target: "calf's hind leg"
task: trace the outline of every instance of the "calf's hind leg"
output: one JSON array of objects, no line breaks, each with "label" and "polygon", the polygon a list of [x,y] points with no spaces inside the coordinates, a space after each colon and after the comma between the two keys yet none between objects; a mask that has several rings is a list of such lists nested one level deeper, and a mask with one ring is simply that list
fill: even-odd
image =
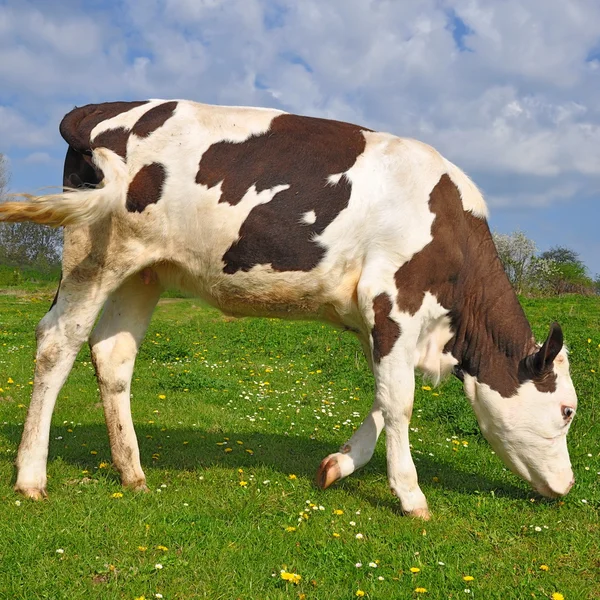
[{"label": "calf's hind leg", "polygon": [[32,396],[16,461],[17,475],[15,490],[32,499],[40,499],[46,496],[46,487],[47,479],[46,470],[51,419],[57,397],[71,369],[78,351],[88,336],[96,317],[110,290],[95,280],[74,284],[68,276],[62,281],[56,302],[40,322],[36,330],[37,345],[36,364]]},{"label": "calf's hind leg", "polygon": [[90,338],[92,358],[96,371],[108,431],[113,463],[120,474],[123,486],[134,489],[146,489],[146,479],[140,463],[139,449],[132,420],[130,405],[130,387],[136,355],[149,323],[153,311],[162,290],[158,283],[150,277],[135,275],[124,282],[122,286],[110,296],[106,303],[101,317]]}]

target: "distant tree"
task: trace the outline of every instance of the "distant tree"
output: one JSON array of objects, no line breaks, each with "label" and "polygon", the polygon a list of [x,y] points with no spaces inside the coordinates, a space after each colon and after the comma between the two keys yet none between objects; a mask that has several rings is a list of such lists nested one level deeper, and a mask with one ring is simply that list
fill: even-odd
[{"label": "distant tree", "polygon": [[[62,230],[39,225],[32,223],[1,223],[0,228],[0,264],[20,267],[25,266],[34,266],[43,270],[57,267],[60,261],[62,246]],[[10,176],[6,157],[0,153],[0,201],[5,201],[8,191]]]},{"label": "distant tree", "polygon": [[581,263],[578,253],[573,250],[563,246],[556,246],[542,253],[539,257],[546,259],[551,260],[558,264],[575,263]]},{"label": "distant tree", "polygon": [[543,292],[546,278],[552,267],[551,262],[536,257],[537,248],[534,241],[528,238],[523,232],[518,231],[511,234],[502,234],[494,232],[493,237],[498,253],[510,282],[517,293],[538,293]]},{"label": "distant tree", "polygon": [[541,258],[552,261],[555,267],[549,278],[549,283],[555,294],[571,293],[589,294],[594,292],[594,282],[589,276],[585,265],[577,252],[569,248],[562,246],[556,246],[541,254]]},{"label": "distant tree", "polygon": [[586,268],[578,253],[571,249],[563,246],[556,246],[538,256],[535,243],[523,233],[518,231],[511,234],[492,233],[500,257],[508,277],[518,294],[550,294],[555,295],[567,293],[589,294],[600,293],[600,274],[594,282],[589,276]]}]

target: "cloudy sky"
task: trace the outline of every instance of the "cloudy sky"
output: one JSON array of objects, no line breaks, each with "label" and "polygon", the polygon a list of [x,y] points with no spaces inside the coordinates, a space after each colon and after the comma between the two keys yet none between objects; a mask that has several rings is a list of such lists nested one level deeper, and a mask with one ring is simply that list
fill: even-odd
[{"label": "cloudy sky", "polygon": [[464,169],[482,189],[491,208],[490,227],[505,234],[519,229],[535,240],[540,250],[562,244],[578,251],[593,275],[600,271],[600,1],[594,0],[169,0],[0,0],[0,152],[9,156],[12,191],[33,191],[48,185],[60,185],[65,146],[58,132],[59,119],[75,105],[119,99],[187,98],[209,103],[269,106],[308,115],[329,117],[427,141]]}]

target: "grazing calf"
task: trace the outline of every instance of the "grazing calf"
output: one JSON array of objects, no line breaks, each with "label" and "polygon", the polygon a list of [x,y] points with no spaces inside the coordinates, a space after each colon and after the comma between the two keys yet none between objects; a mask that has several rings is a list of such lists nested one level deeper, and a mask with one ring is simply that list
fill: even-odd
[{"label": "grazing calf", "polygon": [[[130,411],[130,385],[136,354],[162,289],[171,285],[195,294],[229,314],[321,319],[357,333],[377,382],[372,411],[348,442],[321,462],[316,481],[324,488],[354,472],[371,458],[379,434],[386,427],[389,484],[406,513],[426,519],[430,516],[410,452],[408,432],[413,403],[416,367],[437,381],[452,370],[461,378],[484,435],[507,466],[545,496],[566,495],[574,481],[565,439],[577,405],[560,327],[554,323],[547,340],[539,347],[497,256],[487,223],[485,201],[467,176],[427,145],[345,123],[253,108],[207,106],[190,101],[154,101],[94,104],[72,110],[61,123],[61,133],[69,145],[65,163],[64,192],[0,205],[0,221],[31,221],[65,227],[63,275],[54,305],[37,327],[37,359],[33,394],[17,459],[17,490],[33,499],[46,496],[46,467],[51,417],[55,401],[82,343],[89,339],[107,423],[113,460],[126,487],[146,488]],[[102,316],[92,332],[92,327],[103,306]]]}]

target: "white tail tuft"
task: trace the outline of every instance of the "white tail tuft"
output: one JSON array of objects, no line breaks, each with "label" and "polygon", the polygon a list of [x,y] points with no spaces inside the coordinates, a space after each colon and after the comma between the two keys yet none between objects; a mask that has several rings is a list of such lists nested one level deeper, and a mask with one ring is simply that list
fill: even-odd
[{"label": "white tail tuft", "polygon": [[18,222],[29,221],[54,226],[90,224],[103,218],[116,211],[118,207],[124,205],[127,187],[125,163],[116,155],[102,148],[94,149],[94,161],[104,173],[105,186],[92,189],[67,189],[61,193],[38,196],[27,194],[10,194],[11,198],[22,198],[22,201],[0,203],[0,222]]}]

